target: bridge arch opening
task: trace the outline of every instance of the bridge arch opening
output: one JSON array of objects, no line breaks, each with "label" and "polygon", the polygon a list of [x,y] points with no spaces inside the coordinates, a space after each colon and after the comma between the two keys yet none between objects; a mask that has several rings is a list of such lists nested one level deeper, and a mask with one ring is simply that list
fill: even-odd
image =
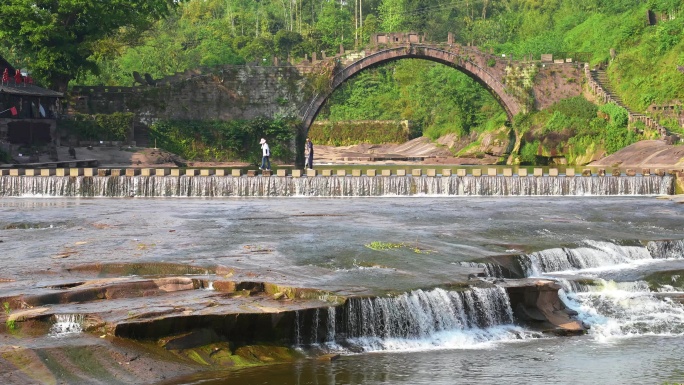
[{"label": "bridge arch opening", "polygon": [[[359,116],[345,119],[335,115],[330,106],[351,95],[356,98],[369,90],[350,91],[350,88],[358,87],[360,82],[362,87],[375,86],[381,88],[386,85],[378,84],[386,74],[378,74],[375,79],[368,79],[369,69],[373,69],[378,73],[393,71],[393,76],[398,77],[415,76],[414,81],[432,83],[416,87],[412,90],[405,89],[401,92],[413,92],[422,87],[425,95],[425,86],[434,86],[437,93],[440,84],[435,84],[429,77],[436,76],[439,81],[460,83],[449,85],[453,87],[464,87],[459,95],[436,95],[421,102],[431,104],[427,106],[414,105],[406,108],[411,109],[449,109],[450,97],[479,99],[475,105],[479,107],[485,106],[488,111],[464,111],[454,107],[454,111],[444,111],[440,114],[442,118],[452,113],[461,114],[469,113],[483,116],[488,113],[492,120],[498,115],[499,120],[510,121],[519,108],[515,100],[511,101],[510,96],[503,94],[510,100],[503,100],[500,93],[504,93],[503,85],[492,76],[486,80],[481,76],[484,71],[478,73],[477,68],[458,60],[442,51],[442,56],[411,52],[400,52],[394,55],[385,55],[379,58],[366,57],[347,66],[339,66],[328,91],[319,95],[313,100],[308,112],[303,119],[303,136],[307,135],[313,123],[319,115],[336,120],[347,120],[364,119]],[[461,134],[467,133],[479,122],[474,122],[471,116],[458,123],[456,119],[439,122],[430,122],[420,121],[419,133],[424,131],[426,123],[436,125],[460,124]],[[365,119],[412,120],[411,114],[401,116],[397,113],[393,117],[387,114],[377,113]],[[401,100],[388,102],[406,103],[410,98],[403,97]],[[421,74],[406,72],[411,70],[426,71]],[[381,110],[383,106],[377,106],[376,111]],[[418,63],[420,64],[403,65],[406,63]],[[339,92],[347,94],[340,97]],[[470,92],[477,95],[466,95]],[[372,93],[367,97],[375,97]],[[417,99],[413,103],[421,103]],[[433,132],[428,136],[435,136]]]}]

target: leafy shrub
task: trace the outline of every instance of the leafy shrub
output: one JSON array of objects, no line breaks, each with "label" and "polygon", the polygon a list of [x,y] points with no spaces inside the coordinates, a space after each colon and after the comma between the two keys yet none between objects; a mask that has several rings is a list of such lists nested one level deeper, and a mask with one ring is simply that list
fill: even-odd
[{"label": "leafy shrub", "polygon": [[134,115],[133,113],[126,113],[118,112],[111,114],[98,114],[94,115],[80,114],[75,114],[69,119],[59,121],[59,125],[80,140],[93,140],[122,141],[126,140],[128,133],[132,127]]},{"label": "leafy shrub", "polygon": [[156,140],[158,146],[189,160],[208,161],[218,161],[239,160],[257,164],[261,157],[259,141],[262,137],[268,140],[272,157],[276,159],[291,159],[293,155],[291,148],[292,142],[295,135],[296,124],[295,120],[278,118],[274,119],[262,118],[257,118],[250,120],[213,121],[176,120],[162,121],[155,122],[150,129],[150,138]]},{"label": "leafy shrub", "polygon": [[533,142],[529,143],[525,143],[520,152],[520,162],[523,164],[535,164],[540,144],[540,143],[537,139]]}]

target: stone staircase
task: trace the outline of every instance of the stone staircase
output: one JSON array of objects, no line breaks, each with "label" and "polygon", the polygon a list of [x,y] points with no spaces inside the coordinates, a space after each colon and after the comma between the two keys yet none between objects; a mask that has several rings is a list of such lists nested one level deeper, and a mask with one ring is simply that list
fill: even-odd
[{"label": "stone staircase", "polygon": [[616,93],[610,82],[607,74],[604,69],[598,69],[592,70],[585,66],[585,72],[588,83],[591,90],[599,99],[605,103],[613,103],[627,110],[630,123],[639,121],[645,124],[649,128],[655,130],[660,134],[661,138],[669,143],[675,143],[681,139],[677,136],[672,134],[663,126],[654,119],[644,114],[636,112],[627,107],[620,97]]}]

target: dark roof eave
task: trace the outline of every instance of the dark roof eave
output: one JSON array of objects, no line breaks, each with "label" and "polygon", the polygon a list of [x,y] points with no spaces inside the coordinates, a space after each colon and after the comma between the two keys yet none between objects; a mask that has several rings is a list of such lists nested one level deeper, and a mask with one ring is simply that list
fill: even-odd
[{"label": "dark roof eave", "polygon": [[20,87],[14,87],[0,86],[0,93],[4,93],[12,95],[23,96],[36,96],[51,97],[60,98],[64,96],[63,93],[46,89],[41,88],[36,86]]}]

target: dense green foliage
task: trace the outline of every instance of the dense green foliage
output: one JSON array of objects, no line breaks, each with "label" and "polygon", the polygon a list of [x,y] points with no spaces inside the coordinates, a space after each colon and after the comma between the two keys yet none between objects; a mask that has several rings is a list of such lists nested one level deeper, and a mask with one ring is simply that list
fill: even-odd
[{"label": "dense green foliage", "polygon": [[540,162],[540,158],[546,158],[564,154],[570,164],[582,164],[588,162],[591,158],[586,156],[602,150],[609,154],[614,152],[639,140],[651,138],[654,133],[645,131],[640,134],[628,127],[627,110],[614,104],[608,104],[598,107],[582,97],[575,97],[560,101],[545,111],[541,111],[518,120],[514,124],[516,131],[525,138],[518,157],[521,164],[534,164]]},{"label": "dense green foliage", "polygon": [[482,131],[500,127],[507,119],[504,111],[493,97],[474,81],[465,75],[446,66],[421,60],[404,60],[381,66],[377,70],[363,72],[334,92],[321,114],[322,117],[334,121],[373,119],[384,120],[409,120],[417,132],[435,139],[445,134],[454,133],[460,136],[467,135],[472,131]]},{"label": "dense green foliage", "polygon": [[261,160],[260,138],[267,138],[273,159],[292,159],[292,142],[295,135],[295,122],[287,119],[274,119],[258,118],[251,120],[217,121],[160,121],[153,124],[150,131],[150,139],[155,140],[158,147],[181,156],[187,160],[210,161],[226,161],[238,159],[247,160],[251,163],[256,163]]},{"label": "dense green foliage", "polygon": [[[17,0],[4,0],[0,14],[0,40],[18,52],[26,63],[15,63],[29,66],[33,73],[61,91],[65,91],[68,83],[80,71],[84,70],[98,72],[94,56],[98,53],[100,41],[114,33],[120,33],[121,40],[126,41],[135,31],[146,27],[157,18],[167,15],[170,9],[179,2],[164,0],[118,0],[96,1],[69,0],[51,1]],[[123,26],[129,29],[122,30]]]},{"label": "dense green foliage", "polygon": [[326,121],[312,126],[309,131],[308,136],[314,144],[330,145],[335,146],[344,146],[353,145],[361,143],[378,144],[395,143],[403,143],[409,140],[409,127],[405,126],[399,122],[395,121],[340,121],[334,122],[330,121]]},{"label": "dense green foliage", "polygon": [[[29,0],[11,0],[0,15],[0,52],[16,65],[26,67],[47,80],[75,74],[80,84],[131,85],[133,71],[150,74],[155,78],[203,65],[240,64],[249,62],[268,63],[274,55],[296,61],[313,52],[337,53],[341,44],[348,50],[365,46],[374,32],[417,31],[432,41],[445,41],[448,32],[453,32],[457,43],[474,45],[515,58],[551,54],[585,60],[592,65],[607,64],[609,76],[619,96],[634,111],[644,111],[651,103],[662,104],[684,99],[684,76],[676,68],[684,65],[684,5],[681,0],[478,0],[467,1],[421,0],[372,0],[338,1],[293,0],[289,2],[241,0],[133,1],[85,2],[75,1],[41,2],[33,9]],[[432,63],[407,59],[363,72],[333,94],[320,117],[332,120],[408,119],[425,135],[434,138],[450,133],[463,137],[499,128],[507,119],[488,91],[455,70]],[[537,142],[536,156],[555,156],[563,152],[572,163],[588,152],[604,149],[610,152],[641,137],[617,123],[617,116],[588,107],[576,113],[560,105],[550,111],[534,113],[527,118],[528,126],[513,125],[521,138],[518,154],[529,160]],[[654,11],[657,23],[652,26],[647,23],[647,10]],[[671,129],[682,132],[674,120],[663,120]],[[67,8],[81,19],[64,19]],[[137,33],[151,21],[155,23],[145,33]],[[99,22],[86,22],[95,17]]]},{"label": "dense green foliage", "polygon": [[72,115],[70,119],[64,119],[59,121],[60,129],[66,131],[82,140],[95,141],[123,141],[127,139],[127,135],[132,129],[134,113],[114,113],[112,114],[98,114],[94,115],[76,114]]}]

